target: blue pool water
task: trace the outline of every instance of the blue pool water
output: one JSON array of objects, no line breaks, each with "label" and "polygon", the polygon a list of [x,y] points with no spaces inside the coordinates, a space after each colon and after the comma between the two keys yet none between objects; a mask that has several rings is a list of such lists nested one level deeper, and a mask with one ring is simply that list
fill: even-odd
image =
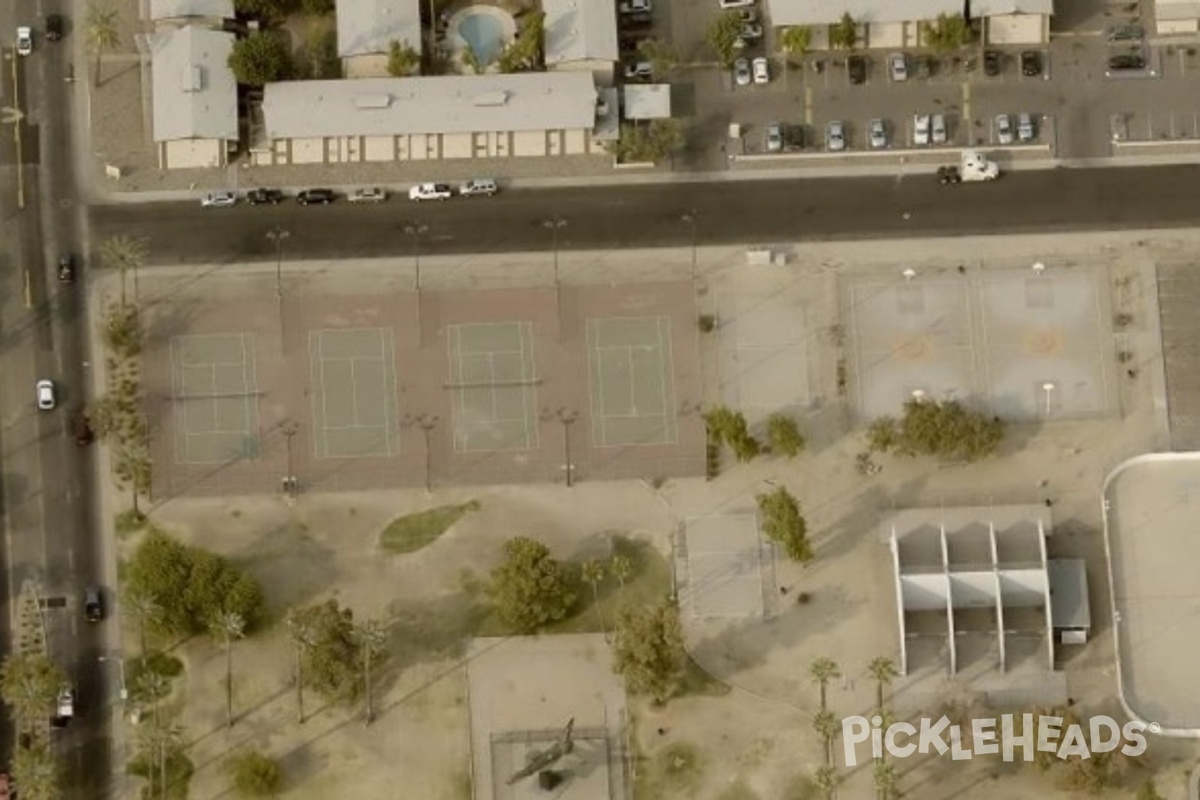
[{"label": "blue pool water", "polygon": [[503,48],[504,32],[502,23],[488,12],[479,12],[465,17],[458,24],[459,35],[467,42],[479,64],[486,65],[494,61],[500,54]]}]

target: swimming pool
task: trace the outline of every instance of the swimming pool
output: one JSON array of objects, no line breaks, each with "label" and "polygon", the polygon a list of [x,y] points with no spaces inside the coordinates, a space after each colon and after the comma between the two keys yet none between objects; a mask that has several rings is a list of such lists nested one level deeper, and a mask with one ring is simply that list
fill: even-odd
[{"label": "swimming pool", "polygon": [[474,6],[458,12],[451,21],[450,28],[458,37],[462,49],[469,48],[480,65],[486,66],[494,62],[503,51],[505,44],[515,35],[515,23],[510,15],[493,6]]}]

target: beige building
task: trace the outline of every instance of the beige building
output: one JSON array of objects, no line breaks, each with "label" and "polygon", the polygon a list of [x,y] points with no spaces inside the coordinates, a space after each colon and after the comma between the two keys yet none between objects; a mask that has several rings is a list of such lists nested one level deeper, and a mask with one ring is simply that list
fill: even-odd
[{"label": "beige building", "polygon": [[1195,0],[1156,0],[1154,7],[1155,28],[1158,35],[1162,36],[1173,35],[1194,35],[1200,32],[1200,3]]},{"label": "beige building", "polygon": [[609,86],[613,84],[614,67],[619,57],[616,19],[613,0],[542,0],[542,9],[545,15],[544,53],[546,69],[592,71],[598,85]]},{"label": "beige building", "polygon": [[214,27],[221,27],[225,19],[232,19],[235,14],[233,0],[149,0],[148,11],[150,20],[157,25],[165,23],[192,24]]},{"label": "beige building", "polygon": [[338,54],[342,60],[344,76],[348,78],[388,77],[387,64],[391,42],[396,41],[413,49],[418,54],[422,52],[422,29],[420,15],[420,0],[336,0]]},{"label": "beige building", "polygon": [[156,146],[160,168],[168,169],[225,166],[231,151],[236,150],[239,137],[236,81],[227,63],[235,41],[232,33],[189,25],[181,28],[170,28],[145,37],[151,56],[153,138]]},{"label": "beige building", "polygon": [[[829,48],[829,28],[839,23],[847,13],[857,24],[858,34],[857,48],[900,49],[927,46],[923,39],[923,25],[935,22],[942,15],[951,16],[964,15],[968,9],[964,0],[796,0],[768,0],[772,25],[779,27],[806,26],[813,30],[812,49]],[[1049,19],[1052,13],[1052,0],[971,0],[969,7],[972,18],[982,20],[986,42],[994,44],[1041,44],[1049,41]]]},{"label": "beige building", "polygon": [[255,165],[320,164],[483,158],[530,157],[598,154],[604,151],[591,135],[596,122],[596,88],[590,72],[559,72],[460,76],[281,82],[266,85],[262,107],[262,134],[251,152]]},{"label": "beige building", "polygon": [[973,16],[982,21],[984,42],[989,45],[1037,45],[1049,43],[1050,19],[1053,13],[1053,0],[971,0],[971,11]]}]

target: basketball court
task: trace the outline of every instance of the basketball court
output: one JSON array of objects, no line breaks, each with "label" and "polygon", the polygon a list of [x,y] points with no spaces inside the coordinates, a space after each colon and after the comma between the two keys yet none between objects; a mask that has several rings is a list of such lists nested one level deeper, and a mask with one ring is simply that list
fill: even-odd
[{"label": "basketball court", "polygon": [[756,513],[695,517],[687,520],[685,532],[686,542],[685,576],[679,589],[681,604],[695,619],[716,618],[739,619],[765,615],[764,586],[774,564],[772,547],[760,540]]}]

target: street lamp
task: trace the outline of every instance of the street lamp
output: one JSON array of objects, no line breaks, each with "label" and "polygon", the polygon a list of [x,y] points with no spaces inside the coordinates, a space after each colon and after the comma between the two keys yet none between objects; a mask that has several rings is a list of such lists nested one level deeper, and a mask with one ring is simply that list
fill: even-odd
[{"label": "street lamp", "polygon": [[1043,382],[1041,389],[1045,392],[1046,398],[1045,415],[1049,417],[1051,410],[1051,400],[1052,394],[1056,387],[1055,383],[1051,382]]},{"label": "street lamp", "polygon": [[128,692],[126,683],[124,657],[117,653],[116,655],[102,655],[97,658],[102,663],[106,663],[113,662],[117,663],[119,670],[119,697],[122,702],[128,701]]},{"label": "street lamp", "polygon": [[917,273],[914,269],[910,268],[906,268],[901,274],[905,278],[906,282],[910,282],[916,277]]},{"label": "street lamp", "polygon": [[293,451],[292,446],[293,438],[298,431],[299,426],[295,421],[287,420],[282,426],[281,431],[286,441],[286,473],[282,481],[284,492],[293,500],[297,495],[298,481],[293,469]]},{"label": "street lamp", "polygon": [[282,260],[283,244],[290,237],[290,232],[277,224],[266,233],[266,237],[273,243],[276,253],[276,290],[280,327],[281,348],[282,348],[284,335],[283,290],[282,283]]},{"label": "street lamp", "polygon": [[554,281],[556,297],[556,311],[558,316],[559,334],[562,338],[563,328],[561,294],[561,286],[559,266],[559,231],[567,226],[567,220],[557,215],[542,220],[542,226],[551,231],[553,256]]},{"label": "street lamp", "polygon": [[691,260],[692,278],[694,282],[697,274],[697,231],[698,219],[697,212],[693,209],[689,209],[680,216],[680,221],[690,226],[691,240]]},{"label": "street lamp", "polygon": [[418,331],[418,342],[423,342],[422,316],[421,311],[422,303],[421,286],[421,271],[420,252],[421,237],[428,232],[428,226],[415,222],[404,223],[402,229],[404,233],[411,237],[413,245],[414,273],[414,289],[417,295],[416,319]]},{"label": "street lamp", "polygon": [[439,416],[422,412],[416,415],[405,415],[401,422],[401,427],[418,427],[422,431],[424,443],[424,479],[426,492],[431,492],[432,488],[431,465],[431,433],[441,420]]},{"label": "street lamp", "polygon": [[562,468],[565,475],[566,487],[571,488],[574,482],[573,473],[575,466],[572,462],[570,430],[571,426],[578,418],[578,411],[561,407],[556,410],[543,409],[540,418],[545,421],[558,421],[563,427],[564,464]]}]

